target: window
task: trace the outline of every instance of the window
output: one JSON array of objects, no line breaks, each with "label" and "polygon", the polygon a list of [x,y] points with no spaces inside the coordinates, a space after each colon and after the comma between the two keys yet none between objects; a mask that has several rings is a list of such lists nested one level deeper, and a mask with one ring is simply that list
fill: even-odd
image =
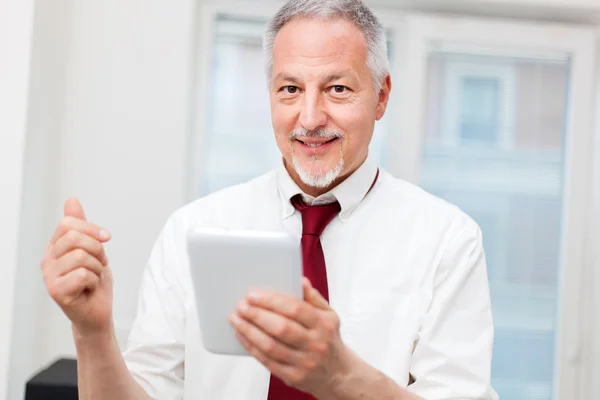
[{"label": "window", "polygon": [[[378,14],[388,29],[393,82],[392,96],[385,118],[377,124],[370,152],[383,168],[399,177],[417,184],[460,207],[481,225],[487,260],[496,334],[492,381],[501,399],[526,400],[574,399],[586,391],[581,379],[583,366],[579,361],[587,345],[580,306],[584,289],[589,293],[599,289],[583,279],[588,188],[594,185],[591,177],[592,109],[595,50],[595,33],[587,28],[446,17],[389,11]],[[211,58],[199,60],[199,94],[208,93],[197,102],[195,139],[203,145],[194,147],[192,159],[199,162],[190,168],[190,191],[192,198],[247,179],[278,166],[280,156],[272,138],[260,39],[265,20],[277,10],[259,1],[231,6],[224,4],[204,8],[201,55],[210,49]]]},{"label": "window", "polygon": [[[585,211],[585,187],[591,185],[589,141],[592,136],[589,81],[593,75],[594,47],[593,34],[572,28],[556,30],[526,24],[429,17],[410,17],[407,30],[411,36],[403,80],[411,86],[404,95],[411,98],[401,111],[406,138],[398,140],[396,150],[410,161],[397,163],[396,173],[459,206],[481,226],[486,252],[496,336],[491,382],[502,398],[521,400],[548,400],[556,398],[578,398],[580,365],[571,361],[581,350],[582,321],[580,309],[581,281]],[[392,138],[400,133],[391,131]]]},{"label": "window", "polygon": [[484,78],[473,76],[463,77],[461,84],[461,88],[460,137],[463,143],[481,143],[489,145],[494,145],[497,141],[498,136],[499,110],[499,84],[498,80],[490,78]]}]

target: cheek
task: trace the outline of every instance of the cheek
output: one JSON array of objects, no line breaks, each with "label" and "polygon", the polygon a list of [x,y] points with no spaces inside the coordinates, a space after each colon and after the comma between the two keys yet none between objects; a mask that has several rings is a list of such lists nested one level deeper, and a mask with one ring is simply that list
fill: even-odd
[{"label": "cheek", "polygon": [[295,123],[297,119],[297,113],[292,106],[275,103],[271,108],[271,115],[272,123],[274,130],[277,134],[285,133],[287,135],[294,127]]},{"label": "cheek", "polygon": [[273,130],[275,137],[276,143],[280,151],[286,159],[291,151],[289,139],[289,134],[294,128],[293,118],[290,117],[288,110],[279,105],[274,105],[271,110],[271,115]]},{"label": "cheek", "polygon": [[351,107],[345,107],[335,110],[335,119],[337,126],[346,133],[346,142],[344,146],[345,152],[354,152],[364,147],[368,146],[374,125],[375,109],[369,105],[364,103]]}]

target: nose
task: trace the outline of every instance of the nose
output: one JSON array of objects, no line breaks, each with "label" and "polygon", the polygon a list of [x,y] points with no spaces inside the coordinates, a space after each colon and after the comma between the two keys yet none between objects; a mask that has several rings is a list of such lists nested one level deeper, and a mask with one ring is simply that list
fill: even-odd
[{"label": "nose", "polygon": [[318,90],[310,91],[307,90],[304,95],[301,113],[299,119],[299,121],[303,128],[310,131],[314,130],[320,127],[324,127],[327,122],[327,115],[322,94]]}]

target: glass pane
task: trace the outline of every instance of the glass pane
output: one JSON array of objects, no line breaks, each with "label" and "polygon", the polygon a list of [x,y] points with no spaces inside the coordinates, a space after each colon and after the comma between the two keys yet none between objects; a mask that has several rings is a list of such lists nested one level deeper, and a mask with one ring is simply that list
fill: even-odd
[{"label": "glass pane", "polygon": [[498,108],[499,84],[498,79],[467,76],[462,78],[461,87],[462,97],[459,117],[461,122],[460,131],[460,137],[463,142],[479,142],[493,146],[496,140],[497,132]]},{"label": "glass pane", "polygon": [[223,19],[218,20],[213,53],[211,98],[208,111],[208,126],[203,140],[205,153],[203,159],[206,160],[203,193],[208,193],[229,186],[249,180],[277,166],[279,159],[279,152],[274,140],[271,125],[269,100],[265,77],[262,47],[260,34],[264,23],[258,22]]},{"label": "glass pane", "polygon": [[493,367],[493,384],[501,398],[515,400],[551,400],[553,393],[556,325],[558,314],[562,192],[566,111],[567,107],[569,64],[567,60],[541,60],[445,53],[433,51],[430,55],[428,70],[427,115],[425,141],[422,157],[422,185],[428,190],[459,206],[476,220],[482,229],[487,260],[496,334]]},{"label": "glass pane", "polygon": [[[207,124],[203,140],[204,154],[199,155],[205,162],[202,193],[206,194],[231,185],[247,181],[279,166],[280,160],[280,153],[275,143],[271,123],[269,97],[265,76],[262,46],[262,34],[264,27],[264,21],[238,20],[219,16],[216,25],[216,31],[212,64],[212,82]],[[372,155],[379,164],[386,167],[386,154],[383,150],[387,139],[387,124],[385,116],[376,126],[371,148]]]}]

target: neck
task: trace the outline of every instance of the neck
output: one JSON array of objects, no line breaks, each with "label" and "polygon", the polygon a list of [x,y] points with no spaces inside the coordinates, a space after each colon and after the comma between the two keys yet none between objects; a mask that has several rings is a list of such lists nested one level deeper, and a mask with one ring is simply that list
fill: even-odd
[{"label": "neck", "polygon": [[298,174],[290,163],[283,159],[284,165],[287,171],[292,179],[304,193],[313,197],[317,197],[330,191],[346,180],[349,176],[350,177],[365,161],[367,157],[366,154],[362,159],[357,165],[346,171],[333,181],[331,185],[322,188],[310,186],[305,184],[300,178]]}]

